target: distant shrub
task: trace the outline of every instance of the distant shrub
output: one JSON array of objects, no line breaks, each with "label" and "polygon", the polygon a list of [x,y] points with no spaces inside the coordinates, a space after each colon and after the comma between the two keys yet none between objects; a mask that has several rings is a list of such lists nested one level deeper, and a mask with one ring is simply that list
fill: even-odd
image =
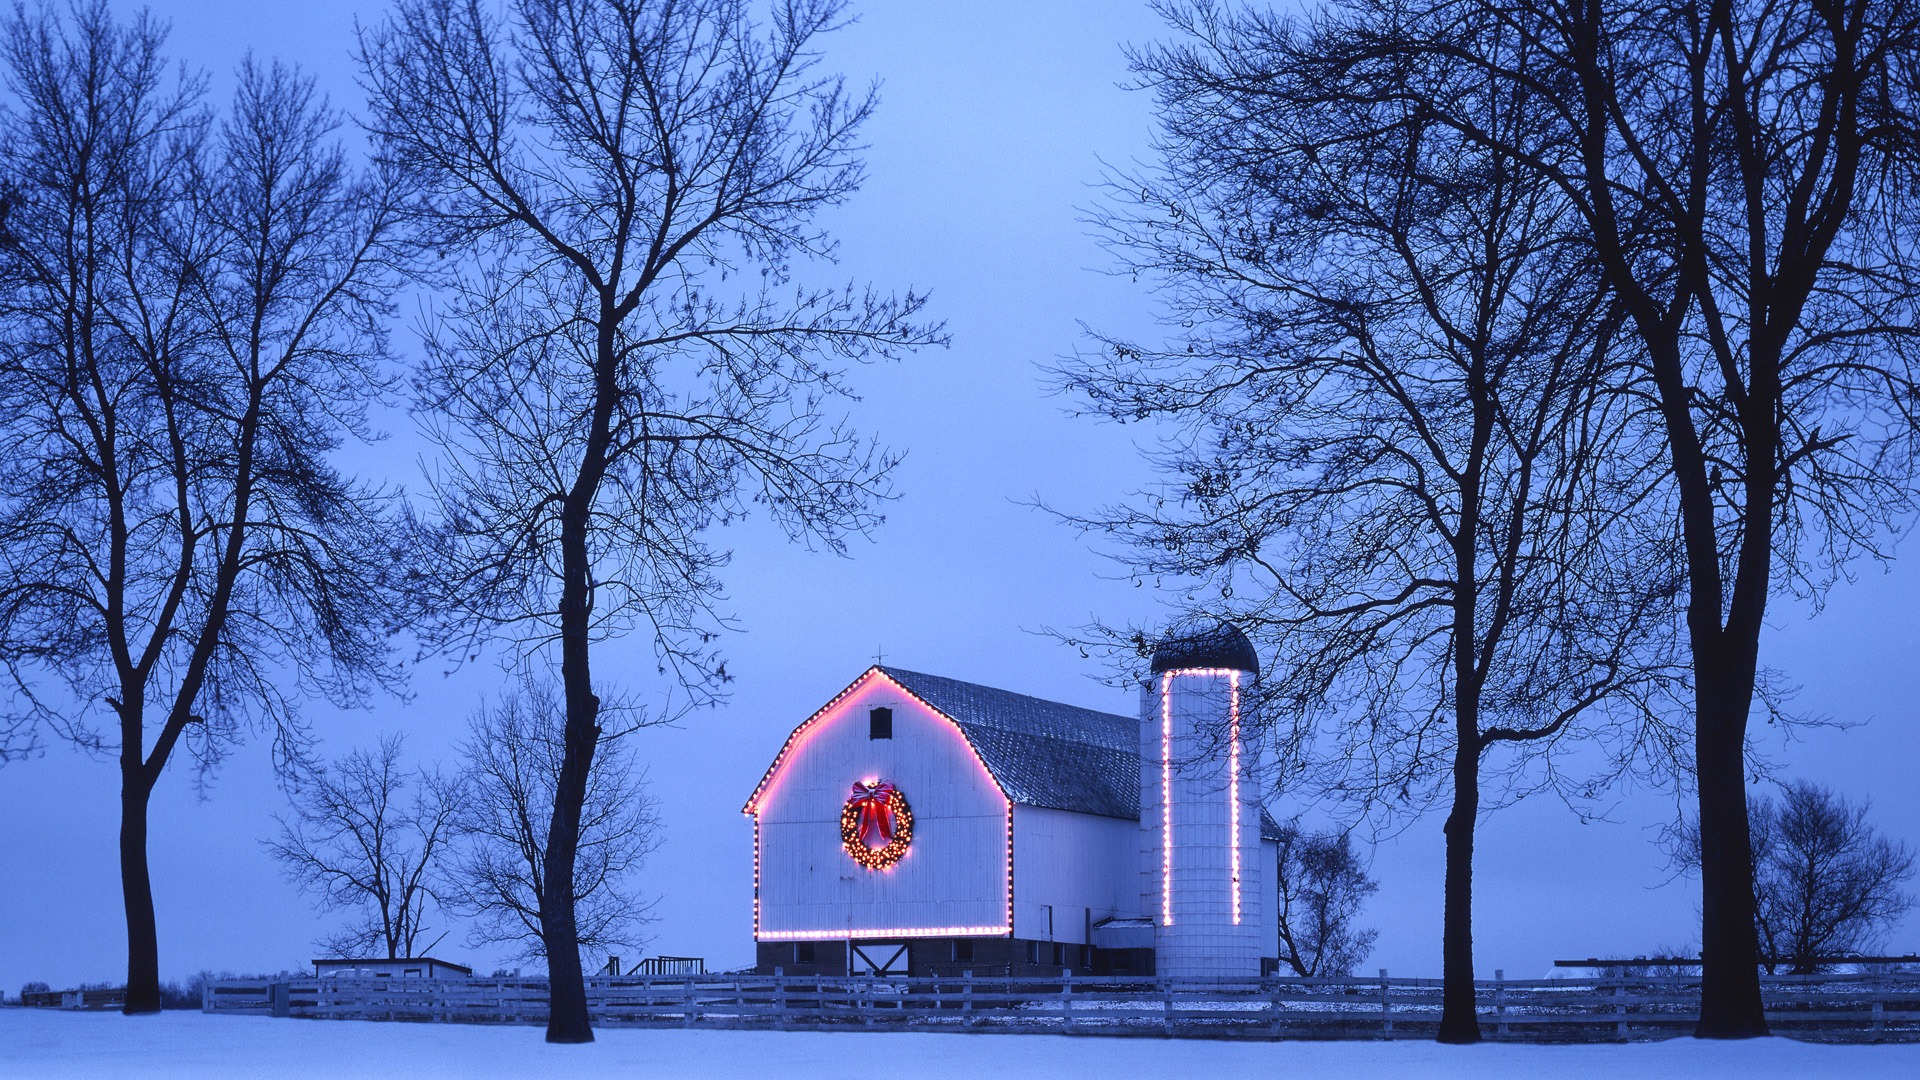
[{"label": "distant shrub", "polygon": [[201,995],[198,987],[192,980],[185,984],[178,981],[167,981],[160,985],[161,1009],[166,1010],[198,1010],[201,1006]]},{"label": "distant shrub", "polygon": [[183,987],[178,984],[169,984],[188,1003],[177,1006],[165,1004],[168,988],[163,986],[163,1008],[200,1008],[204,989],[208,983],[227,981],[252,981],[285,982],[312,978],[313,973],[309,970],[283,970],[270,973],[257,973],[202,970],[189,977]]},{"label": "distant shrub", "polygon": [[[1638,963],[1627,961],[1619,964],[1604,966],[1594,970],[1600,978],[1688,977],[1700,977],[1701,970],[1698,964]],[[1649,956],[1641,956],[1633,959],[1662,961],[1691,959],[1697,955],[1698,948],[1662,946]]]}]

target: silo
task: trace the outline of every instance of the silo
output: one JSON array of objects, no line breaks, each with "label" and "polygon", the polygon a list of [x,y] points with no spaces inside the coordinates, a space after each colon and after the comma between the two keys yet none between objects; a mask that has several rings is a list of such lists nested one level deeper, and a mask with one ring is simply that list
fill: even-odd
[{"label": "silo", "polygon": [[1239,630],[1221,621],[1178,626],[1161,639],[1151,661],[1152,678],[1142,693],[1142,901],[1156,924],[1156,972],[1171,977],[1257,977],[1260,973],[1268,908],[1274,903],[1270,870],[1260,857],[1260,802],[1252,774],[1255,753],[1242,742],[1242,707],[1259,672],[1253,646]]}]

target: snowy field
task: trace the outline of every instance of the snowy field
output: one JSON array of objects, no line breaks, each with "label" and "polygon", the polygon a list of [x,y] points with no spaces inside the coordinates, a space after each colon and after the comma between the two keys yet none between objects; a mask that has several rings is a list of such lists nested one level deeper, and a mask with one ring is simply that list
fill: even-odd
[{"label": "snowy field", "polygon": [[1773,1039],[1721,1044],[1679,1039],[1653,1044],[1544,1046],[1502,1044],[1450,1049],[1423,1042],[1227,1042],[999,1034],[742,1032],[623,1029],[602,1030],[590,1047],[547,1047],[538,1028],[299,1020],[175,1013],[143,1018],[8,1008],[0,1011],[0,1079],[85,1078],[289,1078],[405,1077],[414,1080],[513,1078],[741,1077],[756,1080],[830,1080],[881,1072],[921,1080],[1223,1076],[1293,1076],[1331,1079],[1424,1077],[1496,1080],[1565,1076],[1634,1080],[1889,1078],[1920,1076],[1920,1045],[1832,1046]]}]

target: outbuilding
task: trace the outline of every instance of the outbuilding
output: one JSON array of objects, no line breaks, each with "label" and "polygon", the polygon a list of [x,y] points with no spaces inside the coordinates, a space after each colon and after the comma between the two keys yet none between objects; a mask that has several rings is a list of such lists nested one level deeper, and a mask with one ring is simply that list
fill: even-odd
[{"label": "outbuilding", "polygon": [[430,957],[414,958],[330,958],[313,960],[316,977],[381,978],[472,978],[472,968]]}]

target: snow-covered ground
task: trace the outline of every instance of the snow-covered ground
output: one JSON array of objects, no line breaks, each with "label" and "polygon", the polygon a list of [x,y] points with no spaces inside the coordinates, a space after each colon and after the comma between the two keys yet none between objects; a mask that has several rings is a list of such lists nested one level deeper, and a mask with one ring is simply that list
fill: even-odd
[{"label": "snow-covered ground", "polygon": [[571,1080],[575,1078],[670,1077],[845,1080],[847,1076],[885,1073],[909,1080],[981,1080],[988,1077],[1095,1078],[1282,1075],[1340,1080],[1350,1077],[1532,1080],[1549,1075],[1624,1080],[1783,1080],[1920,1077],[1920,1045],[1831,1046],[1777,1039],[1708,1044],[1690,1039],[1620,1045],[1440,1047],[1426,1042],[1241,1042],[991,1034],[895,1033],[802,1033],[605,1029],[590,1046],[548,1047],[537,1028],[298,1020],[174,1013],[142,1018],[7,1008],[0,1011],[0,1079],[83,1078],[213,1080],[224,1077],[301,1080],[352,1078]]}]

